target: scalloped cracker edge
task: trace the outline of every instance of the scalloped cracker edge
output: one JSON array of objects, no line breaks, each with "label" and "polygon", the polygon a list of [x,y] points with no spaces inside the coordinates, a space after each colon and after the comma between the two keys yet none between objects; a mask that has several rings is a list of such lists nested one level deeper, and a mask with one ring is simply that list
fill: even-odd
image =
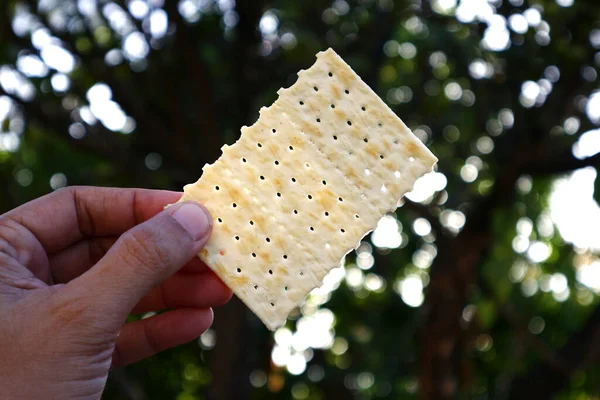
[{"label": "scalloped cracker edge", "polygon": [[242,128],[242,135],[234,145],[222,147],[223,154],[214,164],[205,166],[201,177],[196,183],[185,186],[181,201],[200,201],[210,211],[214,221],[213,234],[199,256],[261,320],[271,331],[282,326],[293,309],[302,305],[309,292],[322,284],[325,274],[339,265],[344,256],[356,248],[387,212],[394,211],[403,195],[412,189],[416,179],[432,170],[437,159],[390,109],[334,51],[330,49],[317,54],[317,61],[308,69],[298,73],[299,79],[290,87],[279,91],[279,99],[270,107],[261,109],[259,118],[254,125]]}]

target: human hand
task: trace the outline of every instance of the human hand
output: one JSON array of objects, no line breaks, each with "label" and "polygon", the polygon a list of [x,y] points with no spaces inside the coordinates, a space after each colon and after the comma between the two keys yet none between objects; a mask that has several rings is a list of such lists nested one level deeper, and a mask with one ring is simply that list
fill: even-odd
[{"label": "human hand", "polygon": [[[231,297],[231,291],[195,256],[208,240],[212,225],[210,215],[197,203],[177,203],[163,211],[164,206],[179,200],[181,193],[160,191],[82,187],[63,189],[31,202],[0,216],[0,399],[96,399],[101,396],[110,368],[123,366],[198,337],[211,325],[213,317],[210,307],[225,304]],[[128,314],[175,309],[135,322],[125,323]]]}]

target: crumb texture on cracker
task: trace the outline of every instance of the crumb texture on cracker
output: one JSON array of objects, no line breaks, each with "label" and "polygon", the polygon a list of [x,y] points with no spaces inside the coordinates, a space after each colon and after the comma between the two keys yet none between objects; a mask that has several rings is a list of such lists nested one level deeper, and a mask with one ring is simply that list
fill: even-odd
[{"label": "crumb texture on cracker", "polygon": [[223,147],[223,154],[214,164],[205,166],[201,177],[196,183],[185,186],[182,200],[202,201],[215,219],[212,237],[199,256],[272,331],[284,324],[291,310],[301,305],[309,292],[322,284],[322,279],[348,253],[357,247],[363,237],[372,231],[382,216],[395,209],[400,198],[412,188],[417,178],[432,170],[437,159],[387,106],[335,52],[331,49],[317,54],[317,61],[309,69],[299,72],[297,82],[289,88],[280,90],[278,99],[271,107],[261,109],[259,119],[251,127],[243,127],[240,139],[232,145]]}]

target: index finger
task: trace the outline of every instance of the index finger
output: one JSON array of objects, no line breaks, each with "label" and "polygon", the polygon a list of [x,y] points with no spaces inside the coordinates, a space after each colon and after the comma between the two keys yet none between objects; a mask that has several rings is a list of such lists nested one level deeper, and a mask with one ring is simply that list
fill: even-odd
[{"label": "index finger", "polygon": [[47,253],[51,254],[59,251],[87,237],[108,236],[119,235],[136,225],[152,217],[161,211],[166,205],[178,201],[183,194],[179,192],[156,190],[89,187],[67,187],[27,203],[9,212],[4,216],[22,225],[34,234]]}]

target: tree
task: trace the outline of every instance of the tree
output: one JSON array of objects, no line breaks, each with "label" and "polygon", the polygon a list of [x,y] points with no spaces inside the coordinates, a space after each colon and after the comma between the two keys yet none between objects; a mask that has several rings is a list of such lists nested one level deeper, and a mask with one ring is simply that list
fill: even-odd
[{"label": "tree", "polygon": [[201,339],[112,374],[105,398],[335,398],[422,397],[573,398],[596,392],[600,310],[597,306],[598,281],[581,277],[598,263],[595,249],[579,245],[555,230],[549,214],[550,198],[557,176],[600,163],[593,147],[600,118],[600,96],[595,92],[600,54],[600,6],[593,0],[473,0],[237,1],[228,0],[36,1],[2,1],[0,28],[0,209],[5,210],[66,184],[133,186],[176,189],[199,178],[202,166],[218,158],[221,144],[235,142],[241,126],[254,123],[260,107],[274,101],[277,89],[294,83],[296,71],[311,66],[316,52],[332,46],[440,158],[437,171],[424,178],[393,216],[387,218],[308,301],[273,338],[238,300],[217,311],[214,328]]}]

